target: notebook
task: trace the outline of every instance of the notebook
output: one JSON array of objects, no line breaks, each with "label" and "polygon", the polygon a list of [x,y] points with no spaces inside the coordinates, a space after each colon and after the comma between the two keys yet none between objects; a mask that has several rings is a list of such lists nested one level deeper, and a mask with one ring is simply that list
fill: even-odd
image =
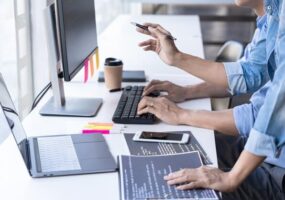
[{"label": "notebook", "polygon": [[[123,71],[122,77],[122,81],[125,82],[146,82],[146,78],[145,73],[143,70],[137,70],[135,71]],[[98,78],[98,82],[104,82],[105,80],[104,76],[104,72],[100,70]]]}]

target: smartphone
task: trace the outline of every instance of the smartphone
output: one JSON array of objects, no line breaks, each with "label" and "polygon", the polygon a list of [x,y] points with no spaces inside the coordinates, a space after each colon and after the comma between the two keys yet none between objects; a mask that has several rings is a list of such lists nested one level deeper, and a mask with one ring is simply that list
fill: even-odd
[{"label": "smartphone", "polygon": [[152,142],[156,142],[173,143],[179,143],[184,144],[188,142],[190,137],[189,134],[185,133],[181,133],[167,132],[150,132],[144,131],[142,132],[138,132],[134,135],[133,140],[134,141]]}]

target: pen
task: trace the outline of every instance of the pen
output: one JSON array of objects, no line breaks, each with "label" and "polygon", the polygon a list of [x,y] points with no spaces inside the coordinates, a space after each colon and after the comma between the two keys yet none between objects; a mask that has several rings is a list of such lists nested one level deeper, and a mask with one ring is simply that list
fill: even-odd
[{"label": "pen", "polygon": [[123,90],[123,88],[116,88],[118,89],[112,89],[108,91],[110,92],[117,92]]},{"label": "pen", "polygon": [[[148,31],[148,26],[146,26],[133,22],[131,22],[131,24],[144,30]],[[170,38],[169,39],[173,40],[177,40],[177,38],[176,38],[169,34],[170,35],[166,35]]]}]

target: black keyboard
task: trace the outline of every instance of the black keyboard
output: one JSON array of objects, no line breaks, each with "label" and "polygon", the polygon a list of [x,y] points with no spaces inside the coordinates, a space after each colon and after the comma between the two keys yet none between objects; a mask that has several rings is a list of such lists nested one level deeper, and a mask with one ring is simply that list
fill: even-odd
[{"label": "black keyboard", "polygon": [[[151,124],[155,123],[156,119],[156,118],[153,114],[149,113],[148,113],[141,115],[137,115],[137,107],[141,99],[144,88],[144,86],[126,86],[123,91],[120,99],[112,119],[114,123],[127,124]],[[159,92],[153,92],[153,93],[148,96],[156,97],[159,96]]]}]

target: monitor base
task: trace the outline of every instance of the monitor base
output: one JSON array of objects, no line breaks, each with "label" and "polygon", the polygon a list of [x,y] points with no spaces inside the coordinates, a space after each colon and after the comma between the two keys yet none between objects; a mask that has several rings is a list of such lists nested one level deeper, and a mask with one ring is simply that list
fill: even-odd
[{"label": "monitor base", "polygon": [[66,101],[64,106],[57,106],[54,101],[53,96],[42,108],[39,113],[44,116],[55,116],[76,117],[92,117],[96,115],[101,106],[103,102],[104,101],[100,98],[93,99],[83,98],[66,98]]}]

